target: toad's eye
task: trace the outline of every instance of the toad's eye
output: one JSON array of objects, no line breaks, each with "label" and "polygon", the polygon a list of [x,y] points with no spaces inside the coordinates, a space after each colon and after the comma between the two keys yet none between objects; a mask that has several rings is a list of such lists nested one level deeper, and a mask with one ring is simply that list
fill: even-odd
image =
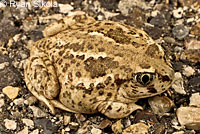
[{"label": "toad's eye", "polygon": [[137,82],[145,86],[151,83],[153,80],[155,76],[155,74],[153,73],[146,72],[140,73],[142,72],[138,73],[137,73],[136,77],[135,77]]}]

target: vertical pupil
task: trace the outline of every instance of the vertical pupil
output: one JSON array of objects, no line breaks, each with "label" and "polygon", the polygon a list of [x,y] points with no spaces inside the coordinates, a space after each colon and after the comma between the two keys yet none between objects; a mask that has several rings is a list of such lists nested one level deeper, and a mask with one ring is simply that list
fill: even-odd
[{"label": "vertical pupil", "polygon": [[144,75],[143,77],[142,75],[142,82],[145,84],[147,84],[149,81],[150,80],[148,75]]}]

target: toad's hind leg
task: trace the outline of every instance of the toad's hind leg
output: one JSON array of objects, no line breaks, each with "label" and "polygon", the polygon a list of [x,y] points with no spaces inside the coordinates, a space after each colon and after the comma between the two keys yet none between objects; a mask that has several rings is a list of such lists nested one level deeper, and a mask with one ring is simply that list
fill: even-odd
[{"label": "toad's hind leg", "polygon": [[26,60],[25,70],[24,71],[25,81],[28,88],[33,95],[39,100],[45,103],[49,108],[52,114],[55,114],[54,106],[52,102],[49,100],[53,100],[59,93],[60,88],[58,80],[56,74],[55,69],[51,62],[48,58],[47,56],[41,54],[40,56],[34,56],[29,59]]}]

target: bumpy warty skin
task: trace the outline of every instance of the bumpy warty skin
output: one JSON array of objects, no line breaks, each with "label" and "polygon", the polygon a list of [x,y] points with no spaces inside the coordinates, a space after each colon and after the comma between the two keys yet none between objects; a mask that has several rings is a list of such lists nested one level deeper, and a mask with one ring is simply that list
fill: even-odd
[{"label": "bumpy warty skin", "polygon": [[26,84],[31,93],[38,99],[46,104],[50,109],[52,113],[55,113],[54,108],[55,107],[72,112],[90,114],[100,112],[111,118],[122,118],[130,114],[137,109],[142,109],[142,107],[135,104],[138,99],[153,96],[161,93],[167,90],[171,85],[174,78],[174,72],[169,61],[162,47],[154,42],[151,37],[141,30],[121,23],[106,20],[104,21],[97,21],[92,18],[85,15],[77,15],[73,16],[67,17],[60,21],[52,24],[45,29],[49,34],[44,38],[34,43],[30,51],[30,56],[26,61],[25,69],[24,71]]}]

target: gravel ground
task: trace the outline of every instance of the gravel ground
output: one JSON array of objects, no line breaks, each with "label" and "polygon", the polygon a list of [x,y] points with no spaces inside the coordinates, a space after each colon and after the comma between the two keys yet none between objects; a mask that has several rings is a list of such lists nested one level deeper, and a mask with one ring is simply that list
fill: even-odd
[{"label": "gravel ground", "polygon": [[[11,1],[1,0],[0,3],[0,118],[0,134],[8,134],[12,133],[21,134],[53,134],[57,133],[66,134],[108,134],[112,133],[121,134],[143,134],[147,133],[154,134],[191,134],[200,133],[200,40],[200,1],[196,0],[58,0],[50,1],[45,4],[45,1],[39,0],[39,2],[35,0],[24,2],[24,0],[18,1]],[[140,28],[144,29],[153,39],[164,47],[171,58],[174,67],[176,79],[170,90],[158,96],[150,98],[140,99],[137,103],[143,107],[145,111],[138,111],[134,112],[129,116],[119,120],[113,119],[109,119],[100,114],[89,115],[81,114],[74,114],[56,109],[56,115],[50,114],[48,108],[43,104],[36,100],[28,90],[24,81],[23,68],[25,60],[29,57],[29,52],[28,47],[33,42],[43,38],[42,30],[52,22],[61,18],[69,13],[76,10],[85,11],[88,15],[93,17],[97,20],[103,20],[107,19],[120,22]]]}]

